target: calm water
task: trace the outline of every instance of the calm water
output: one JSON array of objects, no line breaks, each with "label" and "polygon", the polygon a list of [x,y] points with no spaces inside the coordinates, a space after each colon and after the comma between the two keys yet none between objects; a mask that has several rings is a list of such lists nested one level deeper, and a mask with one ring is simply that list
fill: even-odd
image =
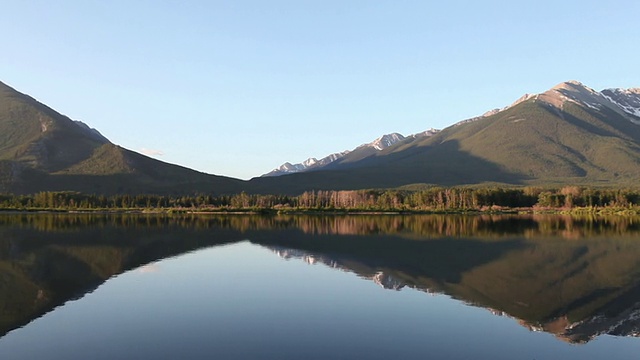
[{"label": "calm water", "polygon": [[640,345],[640,218],[580,218],[549,216],[391,216],[301,217],[212,216],[188,217],[135,216],[0,215],[0,359],[500,359],[637,359]]}]

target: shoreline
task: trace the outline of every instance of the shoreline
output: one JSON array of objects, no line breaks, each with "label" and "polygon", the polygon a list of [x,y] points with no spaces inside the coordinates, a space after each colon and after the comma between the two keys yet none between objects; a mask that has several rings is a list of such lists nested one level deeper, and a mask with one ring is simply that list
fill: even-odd
[{"label": "shoreline", "polygon": [[0,208],[0,215],[5,214],[93,214],[108,215],[112,214],[151,215],[604,215],[640,216],[640,209],[622,208],[528,208],[472,209],[426,210],[409,210],[405,209],[391,210],[334,209],[220,209],[167,208],[155,209],[138,208],[122,209],[57,209],[35,208],[12,209]]}]

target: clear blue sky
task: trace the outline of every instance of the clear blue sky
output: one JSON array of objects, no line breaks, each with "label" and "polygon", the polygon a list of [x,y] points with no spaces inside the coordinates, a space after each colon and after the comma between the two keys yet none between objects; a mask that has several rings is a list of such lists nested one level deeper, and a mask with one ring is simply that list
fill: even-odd
[{"label": "clear blue sky", "polygon": [[597,90],[612,87],[640,87],[640,46],[640,1],[377,1],[373,0],[139,1],[26,1],[5,1],[0,12],[0,80],[74,119],[86,122],[117,144],[136,151],[148,150],[164,153],[153,157],[206,172],[246,179],[266,172],[286,161],[299,162],[311,156],[320,157],[368,142],[385,133],[398,132],[406,135],[432,128],[442,128],[512,102],[523,94],[541,92],[565,80],[576,79]]}]

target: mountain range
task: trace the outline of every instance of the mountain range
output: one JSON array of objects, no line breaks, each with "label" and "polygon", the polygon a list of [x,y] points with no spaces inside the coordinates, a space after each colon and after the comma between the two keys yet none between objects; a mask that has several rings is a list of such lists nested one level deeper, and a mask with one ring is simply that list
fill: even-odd
[{"label": "mountain range", "polygon": [[372,142],[347,151],[337,152],[320,159],[312,158],[298,164],[287,163],[267,174],[247,181],[207,174],[153,159],[113,144],[96,130],[81,122],[74,121],[30,97],[0,82],[0,192],[27,193],[49,190],[69,190],[96,193],[160,193],[165,194],[202,193],[225,194],[243,191],[251,193],[300,193],[307,190],[327,190],[410,187],[434,185],[448,186],[482,184],[535,185],[634,185],[640,175],[640,89],[607,89],[598,92],[577,81],[568,81],[539,94],[526,94],[509,106],[489,111],[481,116],[461,121],[440,131],[433,129],[406,137],[397,133],[384,135]]},{"label": "mountain range", "polygon": [[354,149],[333,153],[319,160],[315,158],[309,158],[301,163],[292,164],[287,162],[268,173],[261,176],[265,177],[285,175],[294,173],[318,170],[325,168],[330,164],[345,163],[373,155],[377,152],[403,141],[407,141],[423,137],[428,137],[435,134],[440,130],[430,129],[420,133],[410,135],[406,137],[401,134],[397,133],[386,134],[369,143],[363,144]]},{"label": "mountain range", "polygon": [[[555,185],[574,184],[597,185],[634,185],[640,175],[640,89],[609,89],[598,92],[576,81],[562,83],[543,93],[525,95],[505,108],[492,110],[481,116],[462,121],[427,137],[418,137],[399,142],[373,154],[348,161],[336,161],[318,171],[309,171],[285,176],[279,180],[281,186],[299,191],[305,188],[325,189],[390,188],[419,184],[458,185],[497,183],[519,185]],[[273,186],[273,179],[261,178],[253,181],[267,188]]]}]

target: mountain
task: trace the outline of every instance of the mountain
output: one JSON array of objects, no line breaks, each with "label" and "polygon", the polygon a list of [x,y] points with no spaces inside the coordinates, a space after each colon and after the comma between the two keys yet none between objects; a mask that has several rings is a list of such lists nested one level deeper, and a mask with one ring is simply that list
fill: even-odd
[{"label": "mountain", "polygon": [[[640,127],[636,125],[637,118],[606,96],[607,90],[598,92],[578,82],[570,81],[558,85],[542,94],[526,95],[507,108],[472,122],[457,125],[449,128],[431,142],[415,143],[412,148],[398,150],[403,154],[422,148],[440,147],[446,144],[456,144],[462,152],[496,165],[501,172],[514,175],[511,182],[557,183],[591,183],[632,182],[640,173]],[[614,97],[621,102],[623,97]],[[629,104],[629,98],[624,103]]]},{"label": "mountain", "polygon": [[123,148],[112,143],[96,130],[81,122],[72,120],[29,96],[23,94],[0,82],[0,192],[23,193],[32,193],[40,191],[77,191],[106,194],[115,193],[167,193],[174,194],[199,192],[228,193],[239,192],[244,184],[241,180],[205,174],[190,169],[156,160]]},{"label": "mountain", "polygon": [[352,150],[346,150],[342,152],[337,152],[329,155],[318,160],[312,157],[301,163],[293,164],[287,162],[270,172],[263,175],[263,177],[278,176],[295,173],[310,171],[320,170],[333,163],[347,162],[354,161],[354,159],[360,159],[378,152],[405,140],[431,136],[437,133],[439,130],[431,129],[420,133],[411,135],[406,137],[401,134],[397,133],[386,134],[369,143],[363,144]]},{"label": "mountain", "polygon": [[350,154],[316,171],[289,175],[280,178],[278,184],[263,178],[251,180],[256,189],[285,189],[292,192],[305,190],[387,188],[418,184],[456,185],[477,184],[552,185],[575,184],[598,185],[635,185],[640,175],[640,89],[609,89],[598,92],[576,81],[568,81],[539,94],[527,94],[508,106],[488,112],[481,116],[459,122],[429,137],[417,137],[398,142],[382,150],[355,156]]},{"label": "mountain", "polygon": [[288,174],[302,172],[309,170],[313,168],[319,168],[324,166],[344,156],[351,151],[347,150],[345,151],[331,154],[319,160],[315,158],[309,158],[301,163],[293,164],[289,162],[284,163],[284,164],[268,173],[261,175],[264,177],[285,175]]}]

